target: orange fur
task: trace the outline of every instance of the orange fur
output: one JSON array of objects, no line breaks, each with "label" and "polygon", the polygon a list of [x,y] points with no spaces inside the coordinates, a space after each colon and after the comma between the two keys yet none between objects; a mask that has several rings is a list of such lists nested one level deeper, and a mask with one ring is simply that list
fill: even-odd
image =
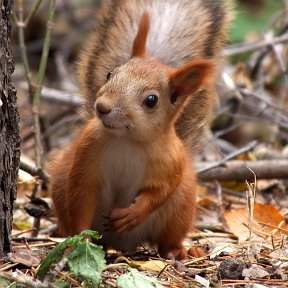
[{"label": "orange fur", "polygon": [[[182,241],[192,227],[195,216],[196,178],[192,158],[185,144],[177,135],[174,124],[191,99],[200,96],[196,93],[214,79],[215,66],[212,60],[192,60],[179,68],[165,65],[146,52],[146,45],[150,24],[148,12],[143,13],[133,45],[132,57],[129,61],[113,70],[108,80],[98,91],[95,103],[96,117],[90,119],[75,141],[61,152],[50,164],[51,184],[50,190],[59,221],[59,233],[64,236],[76,234],[85,229],[96,229],[103,235],[103,245],[126,251],[135,249],[137,245],[146,242],[158,246],[159,252],[163,257],[173,257],[180,259],[187,258],[187,251],[183,248]],[[198,250],[194,254],[199,256]]]},{"label": "orange fur", "polygon": [[149,24],[150,26],[149,20],[149,16],[147,12],[148,11],[145,11],[142,16],[139,26],[139,29],[134,41],[132,51],[132,57],[142,57],[145,55],[146,51],[146,42],[149,29]]}]

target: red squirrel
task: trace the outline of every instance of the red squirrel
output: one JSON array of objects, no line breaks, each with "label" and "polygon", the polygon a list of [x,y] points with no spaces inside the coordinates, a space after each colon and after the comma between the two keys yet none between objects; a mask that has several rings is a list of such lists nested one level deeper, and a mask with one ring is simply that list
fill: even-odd
[{"label": "red squirrel", "polygon": [[[59,153],[49,165],[51,177],[50,190],[58,220],[59,234],[65,236],[77,234],[86,229],[92,229],[100,232],[104,246],[124,251],[132,251],[142,243],[157,245],[160,256],[181,259],[187,258],[187,252],[182,243],[183,239],[192,228],[195,217],[196,179],[192,156],[187,144],[176,131],[179,119],[194,98],[204,96],[201,92],[215,80],[216,62],[201,54],[202,58],[190,59],[186,64],[168,65],[162,59],[160,53],[157,58],[149,48],[149,36],[153,26],[157,24],[157,29],[167,29],[167,34],[175,28],[169,24],[169,13],[178,13],[177,8],[184,4],[172,1],[160,1],[164,5],[161,9],[168,18],[164,23],[157,20],[156,1],[137,1],[137,12],[133,17],[139,16],[138,28],[130,49],[130,59],[124,63],[107,71],[105,83],[94,91],[88,88],[90,76],[91,88],[97,81],[93,82],[94,77],[104,77],[94,74],[85,62],[94,53],[86,54],[80,63],[80,85],[89,102],[94,108],[95,116],[88,120],[76,139]],[[171,50],[163,53],[171,53],[171,62],[174,54],[180,49],[182,42],[171,43]],[[194,15],[184,15],[184,9],[178,16],[180,21],[187,21]],[[201,250],[191,249],[188,253],[197,257],[202,254]],[[161,45],[165,35],[158,36],[153,45]],[[126,15],[118,25],[125,25],[130,16]],[[200,17],[199,12],[196,5],[195,18]],[[196,53],[203,44],[195,45]],[[205,6],[197,0],[189,2]],[[125,36],[119,35],[114,30],[114,37]],[[106,14],[109,2],[103,9]],[[128,0],[119,2],[128,4]],[[89,100],[93,96],[95,101]],[[199,99],[195,103],[203,101]]]}]

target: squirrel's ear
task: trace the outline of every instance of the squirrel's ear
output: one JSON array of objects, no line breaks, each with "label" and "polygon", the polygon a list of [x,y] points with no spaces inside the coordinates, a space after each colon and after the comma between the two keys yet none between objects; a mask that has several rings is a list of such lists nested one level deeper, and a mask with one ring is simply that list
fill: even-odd
[{"label": "squirrel's ear", "polygon": [[171,97],[171,103],[173,104],[181,97],[186,98],[186,97],[202,88],[204,85],[212,81],[214,76],[215,68],[214,64],[209,60],[194,60],[189,63],[178,69],[172,70],[169,74],[170,87],[172,92]]},{"label": "squirrel's ear", "polygon": [[138,31],[136,36],[134,40],[132,51],[132,57],[141,57],[145,55],[146,51],[146,42],[149,30],[150,25],[149,16],[147,11],[145,11],[142,16],[140,22]]}]

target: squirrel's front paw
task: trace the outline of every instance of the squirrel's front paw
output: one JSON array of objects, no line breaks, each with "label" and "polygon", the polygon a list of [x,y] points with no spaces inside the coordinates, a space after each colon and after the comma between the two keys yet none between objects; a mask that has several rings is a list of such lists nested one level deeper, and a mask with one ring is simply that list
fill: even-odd
[{"label": "squirrel's front paw", "polygon": [[140,205],[132,204],[127,208],[117,208],[113,210],[112,211],[110,215],[110,229],[113,231],[120,233],[131,231],[144,221],[146,213],[139,206]]}]

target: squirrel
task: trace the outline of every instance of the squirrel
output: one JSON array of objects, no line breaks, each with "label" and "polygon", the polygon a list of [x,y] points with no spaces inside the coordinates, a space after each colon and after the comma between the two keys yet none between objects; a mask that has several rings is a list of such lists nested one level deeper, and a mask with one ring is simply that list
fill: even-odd
[{"label": "squirrel", "polygon": [[[77,234],[86,229],[96,230],[101,233],[103,246],[123,251],[133,251],[141,242],[156,245],[161,256],[166,258],[185,259],[188,252],[183,246],[182,241],[193,226],[196,207],[196,174],[193,165],[193,156],[186,140],[186,122],[190,123],[193,137],[198,137],[196,131],[208,116],[211,103],[210,87],[213,86],[221,47],[224,39],[229,11],[228,6],[222,1],[127,0],[105,1],[101,9],[98,20],[99,29],[90,39],[79,64],[79,77],[80,87],[87,100],[87,108],[94,113],[73,142],[58,153],[49,165],[49,172],[51,176],[50,191],[58,220],[58,232],[62,237]],[[204,255],[202,251],[194,247],[188,251],[189,255],[198,256]]]}]

